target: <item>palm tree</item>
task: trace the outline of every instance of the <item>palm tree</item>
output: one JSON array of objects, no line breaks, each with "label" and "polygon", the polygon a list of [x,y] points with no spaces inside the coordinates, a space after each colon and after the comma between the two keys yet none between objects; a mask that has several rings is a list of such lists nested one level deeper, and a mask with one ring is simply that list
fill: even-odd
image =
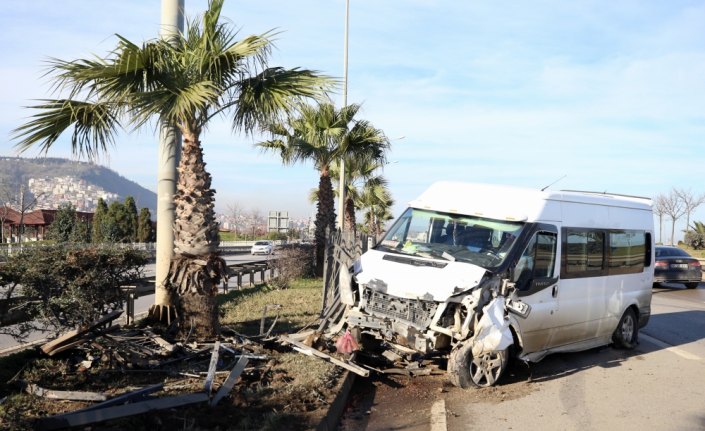
[{"label": "palm tree", "polygon": [[[319,182],[317,204],[317,212],[315,224],[316,273],[322,276],[325,248],[326,230],[334,230],[336,220],[331,175],[331,167],[335,161],[345,157],[356,157],[372,159],[381,159],[388,144],[386,137],[367,123],[354,118],[361,106],[353,103],[338,110],[330,103],[319,103],[318,105],[301,107],[300,116],[271,124],[264,129],[272,135],[272,139],[257,144],[262,150],[279,152],[284,164],[293,164],[310,160],[319,174]],[[371,134],[371,129],[377,133]]]},{"label": "palm tree", "polygon": [[394,218],[390,210],[394,202],[388,189],[386,179],[379,177],[371,181],[366,182],[357,204],[360,209],[365,210],[364,217],[367,233],[373,238],[376,244],[379,236],[383,229],[386,222]]},{"label": "palm tree", "polygon": [[190,330],[196,339],[212,339],[218,332],[218,314],[215,299],[218,284],[227,278],[224,261],[217,254],[218,226],[214,216],[214,191],[211,187],[211,176],[205,169],[200,138],[207,125],[216,115],[229,118],[234,129],[250,133],[261,124],[292,112],[304,99],[321,96],[334,85],[333,81],[309,70],[268,67],[268,60],[272,47],[271,33],[250,36],[236,41],[236,32],[221,22],[220,15],[224,0],[211,0],[202,20],[188,22],[186,34],[177,34],[167,40],[151,40],[139,46],[118,35],[118,46],[105,58],[50,61],[49,73],[54,75],[55,90],[68,90],[68,98],[47,100],[33,108],[40,110],[29,122],[14,130],[18,148],[23,151],[37,144],[46,153],[66,129],[73,128],[71,142],[74,153],[92,158],[108,149],[118,131],[138,129],[147,124],[162,124],[179,129],[183,139],[175,204],[174,243],[175,251],[166,281],[170,303],[154,305],[162,316],[166,307],[170,317],[174,299],[182,333]]},{"label": "palm tree", "polygon": [[[346,229],[354,229],[356,225],[356,211],[361,208],[362,196],[365,190],[374,188],[380,185],[386,187],[386,180],[382,176],[377,174],[378,170],[384,166],[385,158],[384,153],[381,159],[378,160],[367,157],[345,157],[345,186],[344,221]],[[333,178],[339,179],[340,165],[338,160],[331,166],[331,174]]]}]

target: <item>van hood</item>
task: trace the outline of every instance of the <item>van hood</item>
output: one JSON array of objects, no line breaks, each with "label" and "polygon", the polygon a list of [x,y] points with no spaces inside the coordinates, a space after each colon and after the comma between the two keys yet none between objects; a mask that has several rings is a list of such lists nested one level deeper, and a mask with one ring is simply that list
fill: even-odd
[{"label": "van hood", "polygon": [[443,302],[451,296],[476,287],[487,272],[484,268],[465,262],[425,258],[393,253],[389,253],[377,250],[368,250],[355,264],[355,279],[359,285],[366,285],[371,289],[401,298]]}]

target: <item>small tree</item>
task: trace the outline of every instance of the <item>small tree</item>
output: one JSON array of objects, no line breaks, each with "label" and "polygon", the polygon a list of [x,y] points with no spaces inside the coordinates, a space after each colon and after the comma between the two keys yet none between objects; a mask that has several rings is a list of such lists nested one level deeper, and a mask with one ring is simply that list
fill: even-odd
[{"label": "small tree", "polygon": [[137,242],[138,218],[138,214],[137,209],[134,198],[131,196],[127,196],[124,202],[125,222],[125,228],[128,235],[128,242]]},{"label": "small tree", "polygon": [[92,242],[97,244],[105,242],[106,240],[105,218],[107,217],[108,210],[108,206],[102,198],[99,198],[95,212],[93,217],[92,230]]},{"label": "small tree", "polygon": [[664,208],[664,214],[668,215],[671,218],[672,224],[670,243],[671,245],[675,244],[675,224],[677,220],[685,214],[685,207],[683,202],[673,188],[668,195],[664,196],[663,202]]},{"label": "small tree", "polygon": [[71,203],[62,203],[59,207],[54,219],[49,228],[47,234],[47,239],[53,240],[59,243],[65,243],[73,240],[75,237],[74,231],[77,230],[77,217],[75,209]]},{"label": "small tree", "polygon": [[690,217],[694,210],[704,202],[705,202],[705,194],[695,195],[689,190],[681,189],[674,189],[675,194],[676,194],[683,204],[684,210],[686,217],[686,234],[690,228]]},{"label": "small tree", "polygon": [[151,214],[148,208],[142,208],[139,215],[138,224],[137,241],[143,243],[150,242],[154,242],[155,238],[155,234],[151,219]]}]

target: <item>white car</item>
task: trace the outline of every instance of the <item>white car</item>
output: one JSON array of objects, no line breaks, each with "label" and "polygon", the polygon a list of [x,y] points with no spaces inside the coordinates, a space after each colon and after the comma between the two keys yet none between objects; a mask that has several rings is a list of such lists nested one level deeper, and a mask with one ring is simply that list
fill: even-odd
[{"label": "white car", "polygon": [[255,255],[260,254],[268,255],[273,253],[273,245],[272,241],[264,240],[262,241],[256,241],[253,245],[251,249],[251,255]]}]

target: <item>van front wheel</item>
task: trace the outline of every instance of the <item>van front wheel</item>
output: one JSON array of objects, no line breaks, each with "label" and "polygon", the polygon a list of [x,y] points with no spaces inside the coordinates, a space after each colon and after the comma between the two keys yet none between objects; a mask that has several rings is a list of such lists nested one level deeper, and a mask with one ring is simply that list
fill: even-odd
[{"label": "van front wheel", "polygon": [[457,345],[451,352],[448,361],[447,372],[450,382],[454,385],[461,388],[478,387],[489,387],[495,385],[507,367],[509,354],[507,349],[499,351],[486,352],[475,358],[472,353],[472,343],[467,342]]},{"label": "van front wheel", "polygon": [[626,349],[632,349],[636,346],[638,338],[638,327],[635,312],[629,307],[624,313],[620,320],[618,325],[613,335],[612,339],[616,347]]}]

